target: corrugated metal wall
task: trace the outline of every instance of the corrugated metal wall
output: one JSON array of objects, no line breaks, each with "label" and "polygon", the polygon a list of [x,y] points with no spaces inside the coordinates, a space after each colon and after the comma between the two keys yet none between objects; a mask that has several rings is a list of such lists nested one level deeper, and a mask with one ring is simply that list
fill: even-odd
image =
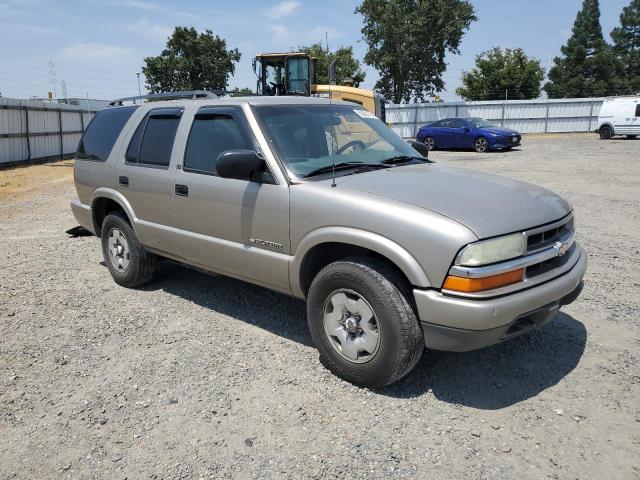
[{"label": "corrugated metal wall", "polygon": [[581,99],[536,100],[434,103],[387,105],[387,121],[396,132],[406,138],[414,137],[421,125],[440,119],[454,117],[482,117],[498,125],[517,130],[524,133],[590,132],[597,128],[597,117],[604,98],[583,98]]},{"label": "corrugated metal wall", "polygon": [[0,98],[0,165],[16,164],[33,160],[61,158],[67,157],[75,153],[83,131],[95,112],[83,110],[77,105],[53,104],[37,100],[24,100],[4,98]]}]

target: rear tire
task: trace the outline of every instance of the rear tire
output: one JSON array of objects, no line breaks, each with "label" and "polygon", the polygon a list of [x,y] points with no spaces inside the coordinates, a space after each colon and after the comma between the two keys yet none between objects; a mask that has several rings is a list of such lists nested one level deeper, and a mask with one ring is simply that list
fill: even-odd
[{"label": "rear tire", "polygon": [[606,125],[601,127],[600,127],[599,131],[600,139],[604,140],[608,140],[609,139],[613,136],[613,132],[612,128]]},{"label": "rear tire", "polygon": [[436,149],[436,145],[434,137],[426,136],[423,142],[429,151],[432,151]]},{"label": "rear tire", "polygon": [[336,375],[356,385],[372,388],[383,387],[396,381],[408,374],[419,360],[424,349],[424,338],[418,320],[408,298],[410,290],[394,271],[384,263],[367,257],[359,257],[332,263],[320,271],[312,282],[307,299],[307,317],[312,338],[319,351],[321,362]]},{"label": "rear tire", "polygon": [[478,137],[474,142],[474,150],[478,153],[486,153],[489,149],[488,140],[484,137]]},{"label": "rear tire", "polygon": [[101,241],[104,260],[115,282],[120,285],[129,288],[137,287],[147,283],[152,280],[157,270],[158,261],[157,256],[145,250],[138,240],[133,229],[125,215],[121,212],[111,212],[103,221],[101,232]]}]

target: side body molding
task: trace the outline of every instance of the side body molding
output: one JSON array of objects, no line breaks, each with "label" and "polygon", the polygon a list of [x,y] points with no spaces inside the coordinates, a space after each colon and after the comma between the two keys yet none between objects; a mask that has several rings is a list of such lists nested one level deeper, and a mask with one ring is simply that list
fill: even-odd
[{"label": "side body molding", "polygon": [[417,260],[404,248],[388,238],[371,232],[347,227],[333,226],[331,227],[323,227],[312,231],[302,238],[295,249],[295,253],[292,257],[289,266],[289,274],[292,292],[297,297],[304,298],[304,293],[300,284],[300,271],[305,257],[315,246],[325,243],[342,243],[366,248],[387,258],[402,270],[413,286],[426,288],[431,286],[429,279]]}]

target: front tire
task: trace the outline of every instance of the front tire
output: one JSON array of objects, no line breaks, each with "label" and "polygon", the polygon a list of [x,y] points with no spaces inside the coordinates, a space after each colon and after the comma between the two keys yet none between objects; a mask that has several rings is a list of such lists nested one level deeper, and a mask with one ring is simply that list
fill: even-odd
[{"label": "front tire", "polygon": [[474,150],[478,153],[486,153],[489,149],[489,145],[487,139],[483,137],[478,137],[474,142]]},{"label": "front tire", "polygon": [[138,240],[133,229],[125,215],[120,212],[112,212],[104,219],[101,230],[101,241],[104,260],[115,282],[120,285],[129,288],[138,287],[151,281],[157,270],[157,256],[145,250]]},{"label": "front tire", "polygon": [[384,263],[365,257],[335,262],[322,269],[312,282],[307,299],[307,317],[312,338],[319,351],[322,363],[336,375],[356,385],[372,388],[383,387],[400,379],[410,372],[419,360],[424,349],[424,339],[418,320],[408,298],[410,290],[393,270]]},{"label": "front tire", "polygon": [[601,127],[600,127],[599,131],[600,139],[604,140],[608,140],[609,139],[613,136],[613,132],[612,128],[606,125]]},{"label": "front tire", "polygon": [[423,142],[429,151],[432,151],[436,149],[436,145],[435,140],[433,137],[429,136],[426,136]]}]

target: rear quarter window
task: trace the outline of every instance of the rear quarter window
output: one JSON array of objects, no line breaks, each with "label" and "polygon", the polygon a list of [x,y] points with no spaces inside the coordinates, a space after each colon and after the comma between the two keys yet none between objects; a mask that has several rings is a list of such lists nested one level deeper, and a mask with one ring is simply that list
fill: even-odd
[{"label": "rear quarter window", "polygon": [[76,158],[82,160],[98,161],[102,162],[106,161],[114,145],[124,126],[138,106],[129,106],[127,107],[109,108],[96,113],[83,135],[78,147]]},{"label": "rear quarter window", "polygon": [[126,153],[126,163],[137,165],[147,165],[159,167],[169,167],[173,145],[178,126],[183,112],[182,108],[160,108],[152,110],[146,115],[137,128],[131,140]]}]

